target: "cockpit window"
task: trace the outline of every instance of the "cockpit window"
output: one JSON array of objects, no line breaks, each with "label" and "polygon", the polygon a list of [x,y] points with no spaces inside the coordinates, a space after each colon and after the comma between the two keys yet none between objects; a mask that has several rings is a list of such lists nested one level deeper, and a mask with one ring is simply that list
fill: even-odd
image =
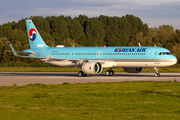
[{"label": "cockpit window", "polygon": [[159,55],[171,55],[171,53],[169,52],[160,52]]},{"label": "cockpit window", "polygon": [[170,52],[166,52],[166,55],[171,55],[171,53]]}]

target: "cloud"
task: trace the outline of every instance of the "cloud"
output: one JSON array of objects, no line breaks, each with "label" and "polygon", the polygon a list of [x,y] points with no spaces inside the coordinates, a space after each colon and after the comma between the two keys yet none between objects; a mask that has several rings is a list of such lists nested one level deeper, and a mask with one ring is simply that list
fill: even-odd
[{"label": "cloud", "polygon": [[82,0],[84,1],[80,0],[70,0],[68,1],[79,3],[89,3],[100,4],[98,3],[103,4],[120,4],[125,2],[128,3],[136,4],[145,5],[159,5],[163,3],[166,3],[179,2],[178,0],[125,0],[127,1],[121,0],[97,0],[99,1],[95,0]]},{"label": "cloud", "polygon": [[[140,18],[146,22],[150,25],[153,23],[157,23],[157,25],[161,25],[167,23],[172,23],[173,22],[176,27],[176,28],[180,28],[180,26],[178,22],[177,23],[177,19],[180,19],[180,16],[178,16],[180,13],[180,3],[176,0],[145,0],[147,1],[141,0],[125,0],[127,1],[121,0],[68,0],[51,0],[53,1],[45,0],[34,0],[28,1],[20,0],[12,1],[7,0],[3,0],[1,5],[0,3],[0,19],[0,24],[3,24],[5,22],[9,22],[23,18],[26,18],[32,16],[40,15],[45,17],[54,15],[57,16],[62,15],[74,17],[80,15],[80,14],[84,14],[89,17],[92,17],[101,15],[116,16],[120,16],[128,14],[132,14],[139,17]],[[5,7],[7,8],[9,9],[5,9]]]}]

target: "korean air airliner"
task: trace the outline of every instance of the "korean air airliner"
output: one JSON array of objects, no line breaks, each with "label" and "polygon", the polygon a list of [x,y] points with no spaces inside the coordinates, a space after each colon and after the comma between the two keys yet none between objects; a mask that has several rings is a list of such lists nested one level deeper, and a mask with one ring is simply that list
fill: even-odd
[{"label": "korean air airliner", "polygon": [[[168,50],[164,48],[160,47],[154,47],[156,46],[150,47],[143,46],[133,47],[118,46],[112,47],[64,47],[63,45],[59,45],[55,47],[49,47],[43,40],[35,26],[32,21],[33,20],[27,19],[26,22],[27,32],[30,45],[30,49],[27,49],[23,51],[15,51],[11,44],[10,45],[11,48],[14,55],[19,57],[34,58],[47,63],[50,64],[58,66],[77,67],[81,67],[82,71],[79,71],[78,74],[79,77],[83,77],[92,74],[99,74],[102,72],[103,68],[108,68],[110,69],[105,72],[105,75],[109,76],[113,76],[115,72],[111,69],[118,67],[122,67],[123,68],[125,72],[132,73],[137,73],[141,72],[144,68],[151,67],[155,69],[155,76],[159,77],[160,75],[158,71],[159,67],[164,67],[171,66],[177,63],[177,58]],[[24,56],[18,55],[18,53],[22,53],[26,54]]]}]

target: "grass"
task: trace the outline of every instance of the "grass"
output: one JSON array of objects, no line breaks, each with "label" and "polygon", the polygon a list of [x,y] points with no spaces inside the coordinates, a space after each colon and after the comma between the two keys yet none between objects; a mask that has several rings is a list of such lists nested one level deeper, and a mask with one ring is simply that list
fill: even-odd
[{"label": "grass", "polygon": [[[72,67],[0,67],[0,72],[76,72],[81,71],[81,68],[80,67],[76,68]],[[180,72],[180,68],[172,68],[168,67],[170,68],[161,68],[160,67],[159,72]],[[144,68],[142,72],[154,72],[156,71],[152,68]],[[114,68],[112,69],[116,72],[124,72],[123,68]],[[103,73],[104,72],[109,69],[103,69]]]},{"label": "grass", "polygon": [[121,83],[115,82],[117,83],[97,83],[75,84],[48,85],[37,84],[35,85],[18,86],[14,85],[5,87],[5,86],[0,87],[0,119],[7,120],[14,119],[18,120],[25,119],[50,119],[77,120],[86,120],[93,119],[98,120],[102,120],[136,119],[140,119],[144,120],[155,119],[155,120],[162,119],[180,119],[180,82],[119,82]]}]

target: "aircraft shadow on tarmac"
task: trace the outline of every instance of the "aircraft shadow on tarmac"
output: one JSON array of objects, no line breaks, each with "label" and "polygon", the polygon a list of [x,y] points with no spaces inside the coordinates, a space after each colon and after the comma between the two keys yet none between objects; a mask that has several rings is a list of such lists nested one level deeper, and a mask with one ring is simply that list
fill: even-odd
[{"label": "aircraft shadow on tarmac", "polygon": [[[5,72],[1,73],[0,71],[0,76],[60,76],[58,77],[62,76],[73,77],[78,77],[77,73],[75,72],[56,72],[54,73],[52,72],[48,73],[50,72],[45,73],[47,72],[7,72],[7,73]],[[147,73],[140,74],[142,73],[136,74],[120,73],[115,73],[114,76],[107,76],[103,73],[102,73],[98,75],[89,75],[86,77],[102,77],[100,76],[106,77],[104,76],[109,77],[154,77],[154,73],[150,74],[148,73],[146,74]],[[170,74],[166,73],[168,74],[161,74],[160,78],[161,77],[180,77],[180,73],[174,74]]]}]

